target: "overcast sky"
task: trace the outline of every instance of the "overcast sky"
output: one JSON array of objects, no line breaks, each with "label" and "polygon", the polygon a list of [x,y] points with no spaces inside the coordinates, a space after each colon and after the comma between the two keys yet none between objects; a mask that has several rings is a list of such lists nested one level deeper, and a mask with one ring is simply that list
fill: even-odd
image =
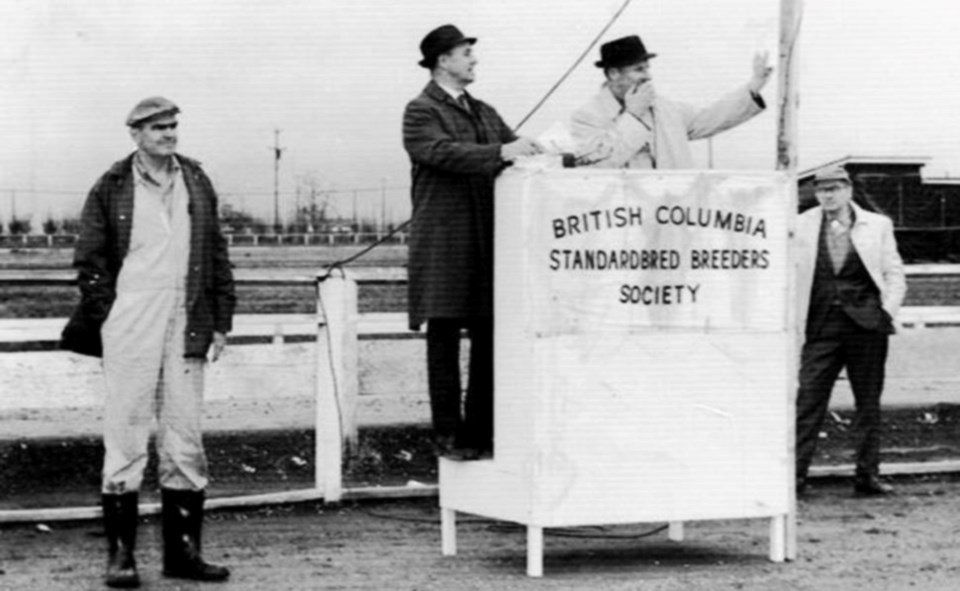
[{"label": "overcast sky", "polygon": [[[402,147],[400,129],[403,107],[427,83],[427,72],[418,66],[420,38],[433,27],[450,22],[479,39],[477,81],[469,91],[493,105],[510,125],[516,125],[573,62],[618,9],[624,0],[276,0],[272,2],[209,0],[118,0],[81,3],[64,0],[0,0],[0,22],[4,22],[0,60],[0,219],[8,220],[14,196],[18,213],[73,215],[95,178],[134,147],[122,122],[138,99],[160,93],[181,106],[180,151],[204,162],[225,200],[264,216],[272,213],[274,128],[285,150],[280,165],[281,209],[293,210],[297,180],[310,176],[319,188],[340,190],[332,205],[336,213],[351,216],[355,188],[361,215],[377,216],[382,187],[386,187],[388,217],[401,222],[408,214],[409,163]],[[845,156],[928,156],[927,175],[960,174],[960,54],[956,39],[960,3],[937,0],[806,0],[800,47],[800,169]],[[658,93],[700,105],[750,79],[753,52],[767,50],[776,62],[779,9],[777,0],[634,0],[603,40],[636,33],[658,57],[651,62]],[[771,109],[744,126],[718,137],[714,143],[715,168],[772,169],[775,157],[776,81],[763,91]],[[593,65],[600,51],[596,48],[520,134],[535,136],[562,120],[597,91],[603,76]],[[706,167],[706,143],[699,142],[695,154]]]}]

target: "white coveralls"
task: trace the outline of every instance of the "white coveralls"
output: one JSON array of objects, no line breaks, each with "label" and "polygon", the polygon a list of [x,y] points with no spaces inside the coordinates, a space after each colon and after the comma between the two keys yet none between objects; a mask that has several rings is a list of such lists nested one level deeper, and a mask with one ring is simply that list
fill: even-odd
[{"label": "white coveralls", "polygon": [[156,445],[159,457],[159,478],[161,487],[180,490],[203,490],[207,484],[207,464],[202,445],[201,426],[205,359],[185,357],[186,303],[186,281],[190,243],[189,197],[179,165],[175,165],[173,187],[164,192],[134,166],[134,203],[130,245],[116,282],[116,298],[101,330],[106,393],[104,427],[105,452],[102,493],[119,494],[140,490],[147,459],[147,445],[154,417],[158,420]]}]

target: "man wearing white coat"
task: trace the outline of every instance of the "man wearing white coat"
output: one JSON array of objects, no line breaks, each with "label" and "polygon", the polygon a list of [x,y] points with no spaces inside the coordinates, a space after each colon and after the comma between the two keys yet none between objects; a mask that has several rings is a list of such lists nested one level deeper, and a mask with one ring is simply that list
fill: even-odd
[{"label": "man wearing white coat", "polygon": [[891,220],[885,216],[866,211],[852,201],[852,183],[845,169],[835,165],[818,173],[814,177],[815,195],[820,205],[802,214],[797,225],[798,280],[798,325],[804,332],[797,401],[796,448],[797,491],[802,493],[834,383],[841,369],[845,368],[855,401],[856,413],[853,431],[859,440],[854,485],[855,493],[862,495],[883,495],[892,493],[892,487],[879,479],[880,405],[889,335],[894,332],[894,319],[906,293],[906,284],[902,261],[897,249]]},{"label": "man wearing white coat", "polygon": [[577,147],[575,153],[578,164],[601,168],[662,169],[682,169],[695,167],[688,141],[707,138],[745,122],[764,110],[765,104],[760,94],[772,71],[765,54],[758,54],[754,60],[754,74],[749,84],[736,89],[703,109],[656,95],[649,70],[649,60],[657,55],[648,52],[638,36],[634,35],[611,41],[601,46],[601,60],[594,65],[603,69],[606,81],[598,94],[572,115],[570,130]]}]

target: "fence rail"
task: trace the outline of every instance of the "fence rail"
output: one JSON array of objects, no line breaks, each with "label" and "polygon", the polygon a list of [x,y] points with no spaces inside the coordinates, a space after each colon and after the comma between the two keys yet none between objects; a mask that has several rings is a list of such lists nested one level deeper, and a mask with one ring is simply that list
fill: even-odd
[{"label": "fence rail", "polygon": [[[370,244],[378,241],[389,235],[388,231],[368,232],[346,233],[342,232],[261,234],[229,233],[224,234],[229,246],[325,246]],[[56,233],[58,234],[0,234],[0,248],[72,248],[77,243],[78,235],[74,234]],[[407,240],[407,232],[396,232],[385,243],[404,245]]]},{"label": "fence rail", "polygon": [[[356,440],[357,428],[356,410],[358,390],[358,339],[421,338],[422,334],[409,331],[405,313],[357,313],[356,285],[406,284],[406,279],[362,279],[356,282],[340,277],[317,278],[298,277],[293,278],[238,278],[238,284],[273,285],[317,285],[318,301],[317,314],[253,314],[236,316],[232,338],[239,340],[281,343],[289,338],[308,337],[316,340],[316,421],[315,484],[313,489],[255,496],[215,499],[218,506],[231,507],[263,502],[278,503],[312,499],[334,502],[347,498],[389,495],[400,496],[436,494],[436,487],[402,487],[367,489],[344,489],[342,485],[343,455]],[[56,348],[65,318],[39,319],[0,319],[0,350],[10,352]],[[915,306],[903,308],[897,322],[903,327],[919,329],[935,325],[960,325],[960,306],[936,307]],[[69,270],[42,273],[8,272],[0,274],[0,288],[11,286],[62,286],[76,283]],[[97,516],[99,510],[93,506],[83,508],[0,511],[0,521],[28,521],[34,519],[79,519]],[[960,276],[960,265],[930,265],[908,267],[908,276]]]},{"label": "fence rail", "polygon": [[[277,343],[292,338],[316,335],[317,314],[240,314],[234,318],[234,330],[229,337],[232,342],[251,343],[271,341]],[[19,318],[15,319],[0,319],[0,352],[18,352],[56,349],[66,318]],[[359,314],[354,311],[357,316],[357,339],[364,340],[422,338],[422,333],[409,331],[406,313],[369,313]],[[901,309],[897,319],[899,326],[906,328],[921,328],[937,325],[960,325],[960,306],[908,306]],[[11,271],[0,272],[0,289],[7,287],[63,287],[76,285],[75,273],[71,269],[41,272]],[[314,277],[304,275],[296,277],[237,277],[236,284],[243,286],[297,286],[314,285],[318,280]],[[960,265],[911,265],[906,268],[907,275],[917,277],[960,276]],[[360,286],[406,285],[406,278],[362,278],[355,281]]]}]

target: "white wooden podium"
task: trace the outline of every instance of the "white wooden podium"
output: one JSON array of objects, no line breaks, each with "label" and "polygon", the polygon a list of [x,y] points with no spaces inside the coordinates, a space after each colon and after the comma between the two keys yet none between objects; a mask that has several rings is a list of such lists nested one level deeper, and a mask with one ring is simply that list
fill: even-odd
[{"label": "white wooden podium", "polygon": [[572,170],[506,171],[497,183],[495,281],[495,448],[492,460],[465,462],[439,461],[442,553],[456,554],[456,511],[524,524],[528,531],[528,575],[542,576],[543,528],[649,522],[670,522],[670,538],[682,539],[682,521],[763,517],[770,520],[770,559],[783,561],[793,513],[793,399],[795,371],[794,313],[789,307],[788,221],[783,194],[791,189],[787,175],[770,172],[633,172]]}]

